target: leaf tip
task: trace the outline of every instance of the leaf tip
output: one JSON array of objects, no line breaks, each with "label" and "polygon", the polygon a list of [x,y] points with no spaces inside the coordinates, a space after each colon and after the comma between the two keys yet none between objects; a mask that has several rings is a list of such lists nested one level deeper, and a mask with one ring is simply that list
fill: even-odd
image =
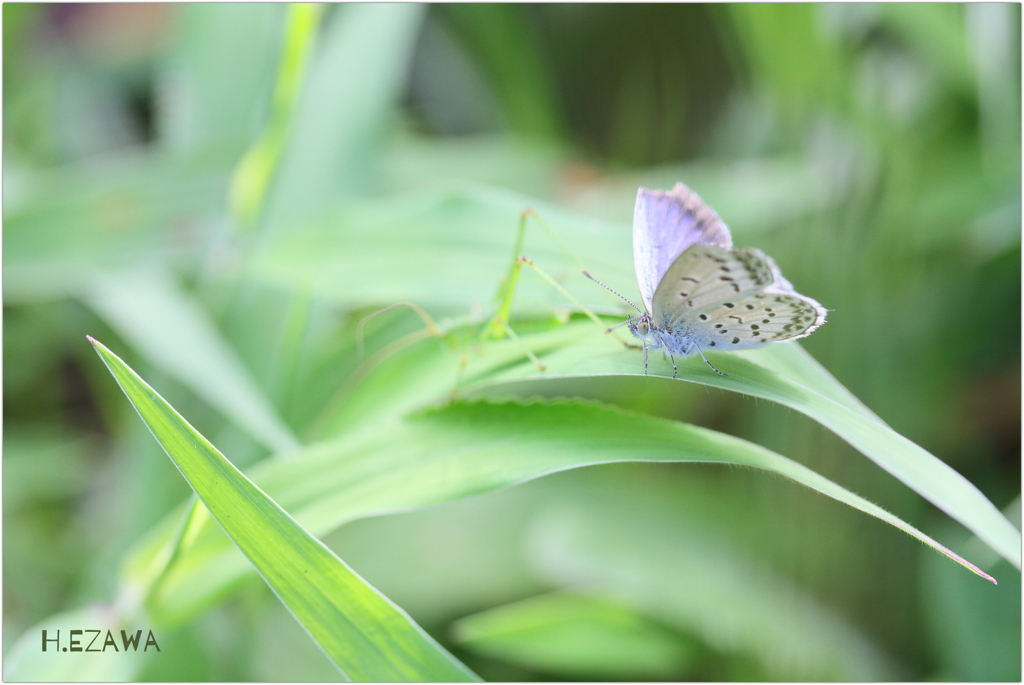
[{"label": "leaf tip", "polygon": [[996,579],[983,571],[977,566],[943,546],[936,543],[936,549],[937,549],[962,565],[979,576],[989,581],[995,585],[999,585]]}]

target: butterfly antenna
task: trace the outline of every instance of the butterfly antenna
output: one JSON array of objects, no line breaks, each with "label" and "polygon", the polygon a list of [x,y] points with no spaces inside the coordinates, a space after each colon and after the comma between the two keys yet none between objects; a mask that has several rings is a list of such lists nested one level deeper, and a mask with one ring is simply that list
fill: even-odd
[{"label": "butterfly antenna", "polygon": [[619,297],[629,304],[641,314],[646,313],[629,300],[616,291],[594,277],[585,270],[581,270],[582,274],[591,280],[592,280]]},{"label": "butterfly antenna", "polygon": [[634,317],[626,320],[606,330],[606,332],[611,332],[634,321],[638,317]]}]

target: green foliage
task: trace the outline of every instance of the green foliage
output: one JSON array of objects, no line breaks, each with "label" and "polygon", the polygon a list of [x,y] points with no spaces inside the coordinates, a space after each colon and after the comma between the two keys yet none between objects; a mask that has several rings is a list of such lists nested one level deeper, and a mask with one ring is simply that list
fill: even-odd
[{"label": "green foliage", "polygon": [[565,593],[557,593],[532,598],[466,618],[452,627],[458,642],[495,658],[521,663],[536,670],[572,677],[580,675],[606,680],[620,678],[669,679],[677,673],[684,672],[692,659],[692,647],[683,639],[643,616],[609,599]]},{"label": "green foliage", "polygon": [[[103,361],[158,442],[195,491],[208,512],[345,677],[362,681],[473,680],[472,675],[440,648],[397,607],[375,591],[318,540],[306,532],[294,519],[241,473],[200,434],[115,355],[100,344],[90,339]],[[203,516],[192,508],[170,544],[171,553],[166,563],[179,562],[181,544],[191,537]],[[152,588],[160,588],[162,575],[155,578]]]},{"label": "green foliage", "polygon": [[[16,680],[338,678],[330,658],[354,679],[467,677],[448,651],[485,679],[869,680],[1020,679],[1020,7],[1012,5],[554,5],[472,6],[4,5],[5,679]],[[541,372],[513,339],[480,341],[508,267],[521,211],[532,206],[594,274],[628,296],[634,295],[629,222],[637,186],[668,187],[680,179],[698,191],[731,226],[737,244],[764,248],[796,286],[830,308],[829,322],[804,343],[710,357],[725,379],[686,359],[675,382],[659,359],[644,379],[640,358],[578,314],[576,306],[527,269],[518,280],[510,324],[547,369]],[[151,627],[175,656],[83,655],[57,663],[38,651],[39,629]],[[578,275],[579,264],[549,235],[530,226],[518,248],[609,324],[621,321],[622,304]],[[189,491],[83,340],[102,339],[161,394],[128,392],[162,439],[193,436],[169,452],[214,518]],[[400,307],[360,324],[369,313],[403,300],[423,307],[435,325]],[[118,378],[137,390],[146,387],[110,353],[101,352]],[[999,580],[988,584],[925,545],[968,563]],[[299,555],[316,560],[314,578],[295,573]],[[382,647],[341,655],[362,639]],[[402,671],[425,659],[442,670]]]},{"label": "green foliage", "polygon": [[[745,442],[699,428],[589,404],[504,402],[499,404],[456,404],[409,417],[403,409],[389,417],[391,406],[377,408],[374,417],[360,417],[365,429],[346,431],[342,437],[291,454],[288,460],[267,463],[253,470],[252,478],[275,501],[294,513],[299,523],[315,534],[324,534],[353,519],[451,500],[514,485],[547,474],[588,465],[632,460],[714,462],[755,467],[780,474],[897,526],[946,554],[948,550],[897,518],[796,463]],[[246,563],[212,525],[197,527],[194,541],[164,579],[148,608],[164,622],[178,622],[192,617],[250,571]],[[126,584],[146,584],[149,569],[173,535],[181,513],[175,513],[129,557],[124,576]],[[500,368],[521,355],[513,344],[493,345],[490,363]],[[420,368],[432,364],[426,355],[401,355],[393,365],[404,367],[412,357]],[[365,396],[351,399],[361,406],[372,406]],[[380,379],[391,379],[388,370],[381,368]]]}]

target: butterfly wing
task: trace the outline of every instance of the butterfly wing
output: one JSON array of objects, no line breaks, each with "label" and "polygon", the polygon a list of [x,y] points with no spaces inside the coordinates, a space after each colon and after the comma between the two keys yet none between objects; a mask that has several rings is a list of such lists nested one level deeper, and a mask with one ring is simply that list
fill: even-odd
[{"label": "butterfly wing", "polygon": [[638,192],[634,215],[633,234],[635,268],[642,298],[647,311],[653,312],[653,303],[658,285],[679,256],[693,245],[699,244],[728,249],[732,246],[731,233],[714,211],[704,203],[698,195],[680,182],[670,191],[652,190],[641,187]]},{"label": "butterfly wing", "polygon": [[673,263],[665,274],[655,293],[652,312],[656,321],[674,322],[689,312],[742,297],[771,286],[776,280],[777,269],[768,257],[755,248],[739,248],[731,250],[709,245],[693,245],[683,252]]},{"label": "butterfly wing", "polygon": [[795,292],[783,293],[762,292],[736,300],[733,308],[717,307],[707,313],[708,319],[703,321],[705,334],[701,342],[710,347],[733,350],[757,347],[765,343],[785,341],[808,336],[825,321],[826,310],[814,300]]},{"label": "butterfly wing", "polygon": [[657,324],[673,328],[688,328],[698,343],[729,349],[754,348],[764,342],[778,342],[807,336],[825,322],[826,310],[814,300],[795,292],[789,282],[783,278],[773,260],[756,248],[738,248],[731,250],[705,245],[694,245],[686,250],[667,271],[654,296],[652,313]]}]

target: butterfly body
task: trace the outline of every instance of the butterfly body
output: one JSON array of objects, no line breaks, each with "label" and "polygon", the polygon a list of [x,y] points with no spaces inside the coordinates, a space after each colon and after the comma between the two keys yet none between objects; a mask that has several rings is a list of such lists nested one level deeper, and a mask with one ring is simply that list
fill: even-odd
[{"label": "butterfly body", "polygon": [[670,192],[640,188],[634,216],[634,255],[637,277],[645,309],[626,323],[633,335],[643,342],[646,373],[648,350],[663,349],[672,360],[709,351],[748,349],[807,336],[825,321],[826,310],[814,300],[798,293],[782,275],[772,259],[756,248],[733,247],[729,230],[710,207],[680,182]]}]

